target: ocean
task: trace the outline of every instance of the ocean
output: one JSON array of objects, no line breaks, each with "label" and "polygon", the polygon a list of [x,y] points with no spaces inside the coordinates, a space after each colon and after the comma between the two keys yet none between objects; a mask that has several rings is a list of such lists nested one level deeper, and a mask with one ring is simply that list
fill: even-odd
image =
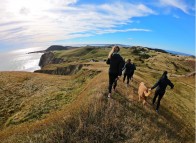
[{"label": "ocean", "polygon": [[39,69],[41,68],[38,66],[40,58],[43,53],[35,53],[27,54],[28,52],[32,52],[42,50],[44,50],[44,48],[40,47],[36,47],[34,48],[20,49],[12,51],[6,52],[1,52],[0,55],[0,71],[25,71],[32,72]]}]

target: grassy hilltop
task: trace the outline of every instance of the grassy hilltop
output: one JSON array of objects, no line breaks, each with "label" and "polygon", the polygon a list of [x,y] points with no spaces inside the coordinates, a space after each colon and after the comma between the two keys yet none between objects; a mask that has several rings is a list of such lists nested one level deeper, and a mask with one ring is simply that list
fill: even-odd
[{"label": "grassy hilltop", "polygon": [[[118,83],[117,92],[113,93],[111,100],[106,97],[108,84],[108,66],[105,62],[110,49],[106,47],[87,47],[57,51],[52,51],[55,59],[60,62],[49,63],[35,73],[23,72],[0,72],[0,139],[2,143],[12,143],[29,142],[38,143],[85,142],[101,142],[106,143],[119,142],[136,143],[149,142],[153,143],[157,142],[164,143],[195,143],[195,113],[194,109],[195,103],[195,58],[182,56],[172,55],[166,52],[142,47],[125,48],[121,48],[120,54],[126,59],[130,58],[136,65],[136,71],[130,87],[126,87],[121,78]],[[139,103],[137,94],[138,86],[141,81],[145,82],[148,87],[151,87],[161,75],[164,70],[169,71],[169,77],[175,86],[173,90],[167,89],[166,93],[161,102],[160,110],[160,114],[156,113],[151,105],[151,101],[154,93],[147,99],[148,103],[146,107]]]}]

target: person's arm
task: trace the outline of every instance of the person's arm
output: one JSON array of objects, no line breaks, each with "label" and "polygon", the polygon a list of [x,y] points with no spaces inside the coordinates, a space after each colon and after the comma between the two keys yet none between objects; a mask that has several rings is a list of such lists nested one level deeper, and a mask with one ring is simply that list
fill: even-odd
[{"label": "person's arm", "polygon": [[112,56],[112,55],[114,52],[114,46],[110,52],[109,52],[107,61],[105,62],[108,64],[110,64],[110,60]]},{"label": "person's arm", "polygon": [[136,70],[136,68],[135,64],[133,64],[134,66],[134,70]]},{"label": "person's arm", "polygon": [[110,64],[110,59],[108,58],[106,62],[106,64]]},{"label": "person's arm", "polygon": [[122,71],[125,69],[126,69],[126,65],[128,64],[124,64],[124,68],[123,66]]},{"label": "person's arm", "polygon": [[168,79],[168,84],[171,88],[172,90],[174,88],[174,84]]},{"label": "person's arm", "polygon": [[119,75],[117,76],[121,76],[122,74],[122,70],[125,64],[125,63],[122,57],[119,55],[120,64],[119,65],[119,73],[118,71]]},{"label": "person's arm", "polygon": [[154,86],[150,88],[151,90],[155,88],[159,85],[160,81],[159,79],[154,85]]}]

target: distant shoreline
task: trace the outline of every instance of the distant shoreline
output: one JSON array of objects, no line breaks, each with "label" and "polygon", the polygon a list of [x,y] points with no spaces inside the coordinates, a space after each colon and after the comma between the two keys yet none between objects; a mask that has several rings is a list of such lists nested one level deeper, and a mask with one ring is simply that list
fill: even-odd
[{"label": "distant shoreline", "polygon": [[39,51],[35,51],[26,53],[27,54],[40,53],[45,53],[46,51],[47,50],[43,50]]},{"label": "distant shoreline", "polygon": [[167,52],[172,54],[177,55],[187,56],[191,56],[195,57],[195,55],[188,54],[174,51],[166,50]]},{"label": "distant shoreline", "polygon": [[84,45],[80,45],[79,47],[77,46],[68,46],[56,45],[52,45],[48,48],[45,50],[41,50],[37,51],[29,52],[26,54],[39,53],[44,53],[49,51],[60,50],[66,50],[72,48],[87,47],[87,46],[90,47],[107,47],[115,45],[119,45],[119,46],[128,48],[139,47],[147,48],[153,50],[155,50],[168,53],[170,54],[182,56],[188,56],[195,57],[195,55],[184,53],[175,51],[167,50],[160,49],[156,48],[145,47],[141,46],[131,46],[119,44],[88,44]]}]

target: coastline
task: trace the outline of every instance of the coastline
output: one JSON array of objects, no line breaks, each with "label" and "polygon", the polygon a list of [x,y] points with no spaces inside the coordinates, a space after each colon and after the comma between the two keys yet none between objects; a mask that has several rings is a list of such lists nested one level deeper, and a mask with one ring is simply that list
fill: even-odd
[{"label": "coastline", "polygon": [[29,51],[25,49],[18,49],[20,50],[11,51],[0,53],[0,61],[3,61],[0,64],[0,71],[22,71],[33,72],[40,69],[39,64],[40,59],[43,53],[39,52],[30,52],[34,49],[29,50]]}]

